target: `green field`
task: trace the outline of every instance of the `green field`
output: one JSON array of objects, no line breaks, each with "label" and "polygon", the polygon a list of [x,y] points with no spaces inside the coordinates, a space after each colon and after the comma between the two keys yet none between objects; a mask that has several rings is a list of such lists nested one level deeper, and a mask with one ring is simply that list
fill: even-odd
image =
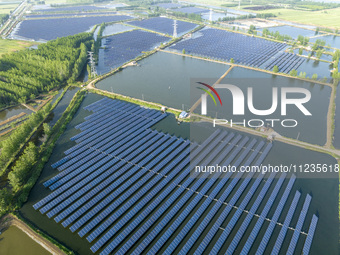
[{"label": "green field", "polygon": [[0,3],[0,14],[9,14],[11,10],[12,11],[19,5],[17,4],[1,4],[1,1]]},{"label": "green field", "polygon": [[288,20],[294,22],[308,24],[333,28],[340,28],[340,8],[334,8],[336,9],[331,9],[319,11],[307,11],[288,9],[277,9],[271,10],[261,11],[258,13],[274,13],[279,19]]},{"label": "green field", "polygon": [[6,53],[8,53],[24,49],[33,45],[35,45],[38,43],[34,42],[22,41],[12,40],[0,39],[0,56]]}]

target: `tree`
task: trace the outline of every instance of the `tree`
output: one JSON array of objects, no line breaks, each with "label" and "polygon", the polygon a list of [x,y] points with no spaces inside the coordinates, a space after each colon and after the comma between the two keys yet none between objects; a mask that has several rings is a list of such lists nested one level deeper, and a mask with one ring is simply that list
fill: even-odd
[{"label": "tree", "polygon": [[290,71],[290,75],[296,77],[298,74],[297,70],[293,69]]},{"label": "tree", "polygon": [[185,54],[186,52],[184,48],[182,51],[182,54]]},{"label": "tree", "polygon": [[299,55],[302,55],[303,53],[303,48],[299,48]]},{"label": "tree", "polygon": [[313,74],[312,77],[313,80],[317,80],[318,76],[317,74]]},{"label": "tree", "polygon": [[235,63],[234,58],[231,58],[230,61],[230,63],[233,63],[231,64]]},{"label": "tree", "polygon": [[300,78],[305,78],[306,76],[306,72],[300,72],[299,75]]},{"label": "tree", "polygon": [[317,50],[316,54],[316,58],[319,59],[320,59],[323,53],[321,49]]},{"label": "tree", "polygon": [[66,83],[67,80],[76,80],[80,74],[87,60],[87,52],[93,43],[93,38],[91,33],[82,33],[76,35],[56,39],[43,44],[39,45],[38,49],[34,50],[29,49],[9,54],[4,54],[0,59],[0,108],[11,104],[24,103],[30,98],[35,98],[38,94],[45,93]]},{"label": "tree", "polygon": [[257,28],[253,25],[250,25],[250,27],[248,31],[249,34],[253,34],[256,29]]},{"label": "tree", "polygon": [[12,195],[10,191],[6,188],[2,188],[0,191],[0,213],[2,213],[6,212],[11,203],[12,199]]},{"label": "tree", "polygon": [[336,50],[333,54],[333,61],[339,59],[340,57],[340,50]]},{"label": "tree", "polygon": [[51,126],[47,123],[43,123],[43,127],[44,133],[45,135],[50,136],[52,129],[51,131]]},{"label": "tree", "polygon": [[17,159],[16,163],[12,169],[12,170],[8,175],[9,183],[15,191],[19,189],[20,189],[20,187],[24,185],[28,178],[30,174],[30,171],[35,163],[37,158],[37,147],[33,144],[35,143],[30,142],[24,151],[24,153]]},{"label": "tree", "polygon": [[273,68],[273,72],[276,73],[280,72],[279,71],[279,69],[277,65],[276,64]]}]

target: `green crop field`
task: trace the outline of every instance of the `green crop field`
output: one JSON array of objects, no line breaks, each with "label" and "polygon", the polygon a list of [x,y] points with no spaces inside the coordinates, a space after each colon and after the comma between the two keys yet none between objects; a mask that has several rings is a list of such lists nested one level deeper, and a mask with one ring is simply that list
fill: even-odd
[{"label": "green crop field", "polygon": [[12,11],[19,5],[14,3],[15,4],[10,3],[12,4],[2,4],[0,1],[0,14],[9,14],[11,10]]},{"label": "green crop field", "polygon": [[288,9],[275,9],[271,10],[261,11],[258,13],[274,13],[279,19],[288,20],[294,22],[301,23],[310,24],[318,26],[323,26],[333,28],[340,28],[340,8],[334,8],[336,9],[331,9],[319,11],[307,11]]},{"label": "green crop field", "polygon": [[0,39],[0,57],[4,54],[24,49],[33,45],[38,44],[35,42],[22,41],[12,40]]}]

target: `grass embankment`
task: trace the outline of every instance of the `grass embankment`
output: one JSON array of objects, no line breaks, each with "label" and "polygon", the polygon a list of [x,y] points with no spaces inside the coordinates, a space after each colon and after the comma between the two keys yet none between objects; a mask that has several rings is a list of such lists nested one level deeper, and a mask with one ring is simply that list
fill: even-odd
[{"label": "grass embankment", "polygon": [[[0,57],[4,54],[14,52],[16,51],[25,49],[25,48],[33,46],[38,44],[37,42],[21,41],[17,40],[1,39],[0,40]],[[0,6],[1,8],[1,4]]]}]

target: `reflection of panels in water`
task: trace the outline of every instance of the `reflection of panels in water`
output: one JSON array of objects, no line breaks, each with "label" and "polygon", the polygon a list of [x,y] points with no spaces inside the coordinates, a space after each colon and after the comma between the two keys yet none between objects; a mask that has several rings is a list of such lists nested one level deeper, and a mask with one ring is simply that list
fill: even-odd
[{"label": "reflection of panels in water", "polygon": [[[76,127],[82,131],[71,139],[78,144],[65,152],[66,156],[51,166],[61,171],[45,183],[53,192],[35,204],[34,208],[46,213],[49,218],[54,217],[55,221],[84,237],[90,242],[94,242],[91,248],[93,252],[101,251],[104,255],[112,252],[123,253],[135,246],[133,253],[140,254],[146,249],[153,253],[166,249],[165,253],[171,253],[181,248],[183,252],[191,252],[201,235],[203,239],[197,248],[196,253],[203,253],[209,244],[214,245],[213,250],[236,249],[243,237],[253,217],[260,221],[253,235],[257,237],[262,224],[277,196],[286,176],[281,175],[267,202],[263,200],[274,181],[275,174],[267,175],[253,172],[245,173],[241,171],[225,173],[221,172],[195,171],[196,166],[220,165],[245,166],[261,166],[274,144],[217,129],[200,145],[183,139],[150,129],[156,123],[167,115],[157,111],[121,101],[105,98],[86,107],[92,114]],[[286,186],[272,222],[275,227],[295,181],[294,175]],[[238,226],[251,200],[255,200],[241,227]],[[260,216],[255,214],[262,203],[267,203]],[[223,223],[234,213],[225,230],[221,231]],[[228,234],[236,230],[241,234],[234,236]],[[260,193],[255,198],[256,191],[261,187]],[[229,239],[233,242],[228,247]],[[267,181],[261,186],[265,177]],[[249,249],[253,244],[248,242]]]}]

